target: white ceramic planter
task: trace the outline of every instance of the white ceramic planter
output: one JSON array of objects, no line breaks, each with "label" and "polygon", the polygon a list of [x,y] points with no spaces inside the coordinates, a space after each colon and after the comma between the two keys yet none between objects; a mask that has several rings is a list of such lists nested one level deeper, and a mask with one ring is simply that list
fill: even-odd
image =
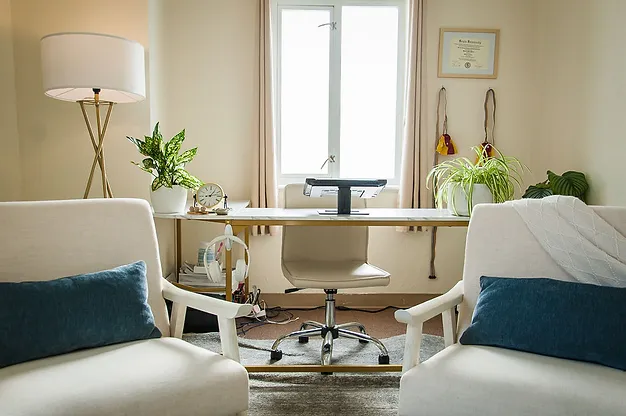
[{"label": "white ceramic planter", "polygon": [[151,202],[155,213],[182,213],[185,211],[187,198],[187,189],[175,184],[172,188],[162,187],[151,193]]},{"label": "white ceramic planter", "polygon": [[[454,215],[463,216],[470,216],[470,212],[468,210],[468,203],[466,194],[460,186],[455,187],[451,186],[448,189],[448,208]],[[471,206],[473,211],[475,205],[483,203],[493,203],[493,196],[486,184],[475,184],[473,189]]]}]

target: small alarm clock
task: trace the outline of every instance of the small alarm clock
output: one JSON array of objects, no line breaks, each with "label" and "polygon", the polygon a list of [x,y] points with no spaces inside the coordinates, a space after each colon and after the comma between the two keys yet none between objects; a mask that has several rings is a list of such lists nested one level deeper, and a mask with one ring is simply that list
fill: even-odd
[{"label": "small alarm clock", "polygon": [[198,189],[196,195],[196,199],[199,204],[208,209],[212,209],[222,202],[225,194],[223,188],[219,185],[215,183],[206,183]]}]

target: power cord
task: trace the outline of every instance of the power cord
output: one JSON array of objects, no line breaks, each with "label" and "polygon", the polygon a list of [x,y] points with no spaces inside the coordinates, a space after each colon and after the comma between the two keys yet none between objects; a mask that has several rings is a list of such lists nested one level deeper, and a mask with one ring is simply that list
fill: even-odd
[{"label": "power cord", "polygon": [[[237,327],[238,336],[244,336],[251,330],[268,324],[283,325],[298,321],[299,317],[293,315],[292,311],[312,311],[326,308],[323,305],[309,308],[296,308],[268,307],[265,301],[259,299],[260,291],[253,285],[253,290],[246,299],[245,302],[253,305],[253,310],[251,315],[241,319],[248,319],[248,321],[239,323]],[[337,311],[352,311],[368,313],[379,313],[389,309],[405,309],[400,307],[390,305],[385,307],[373,310],[369,309],[355,308],[344,306],[336,306]],[[280,320],[281,315],[286,316]]]}]

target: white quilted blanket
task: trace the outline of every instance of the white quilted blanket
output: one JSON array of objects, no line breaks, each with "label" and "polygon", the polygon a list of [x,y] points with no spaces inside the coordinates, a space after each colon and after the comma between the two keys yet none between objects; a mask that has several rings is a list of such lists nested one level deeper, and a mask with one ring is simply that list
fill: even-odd
[{"label": "white quilted blanket", "polygon": [[612,226],[595,213],[593,209],[577,198],[557,195],[539,199],[524,199],[506,202],[514,207],[541,245],[560,266],[578,282],[607,286],[626,287],[626,238]]}]

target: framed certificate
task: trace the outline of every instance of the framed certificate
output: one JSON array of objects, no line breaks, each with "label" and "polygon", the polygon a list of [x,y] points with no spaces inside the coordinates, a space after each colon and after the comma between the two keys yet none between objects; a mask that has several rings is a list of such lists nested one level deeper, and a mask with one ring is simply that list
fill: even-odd
[{"label": "framed certificate", "polygon": [[480,78],[493,79],[497,78],[498,64],[499,29],[458,29],[440,28],[440,36],[438,74],[439,78]]}]

